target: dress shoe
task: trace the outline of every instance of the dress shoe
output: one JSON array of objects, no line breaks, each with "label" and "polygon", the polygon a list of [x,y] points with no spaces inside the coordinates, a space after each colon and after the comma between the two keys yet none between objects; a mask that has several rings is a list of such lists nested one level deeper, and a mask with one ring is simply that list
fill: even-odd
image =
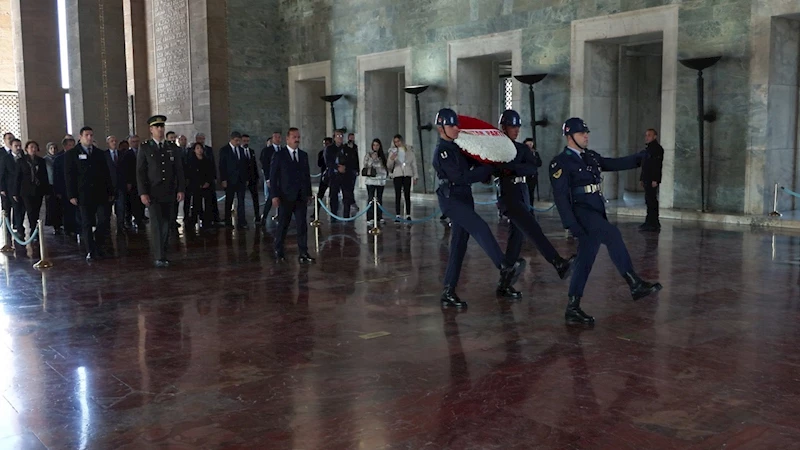
[{"label": "dress shoe", "polygon": [[249,229],[249,226],[246,224],[242,225],[241,225],[237,227],[240,230],[245,230]]},{"label": "dress shoe", "polygon": [[559,254],[553,262],[553,265],[557,271],[559,278],[563,280],[567,278],[572,271],[573,265],[576,255],[572,255],[569,259],[564,259]]},{"label": "dress shoe", "polygon": [[511,299],[518,299],[522,298],[522,292],[518,291],[512,286],[502,287],[498,286],[496,290],[496,295],[499,297]]},{"label": "dress shoe", "polygon": [[163,260],[156,260],[154,264],[156,268],[164,268],[168,267],[168,264]]},{"label": "dress shoe", "polygon": [[305,255],[300,255],[298,258],[299,263],[302,264],[310,264],[315,262],[315,258],[313,258],[308,254],[303,254]]},{"label": "dress shoe", "polygon": [[624,277],[629,286],[634,301],[638,300],[661,290],[662,286],[659,282],[652,283],[642,280],[635,272],[629,272],[624,275]]},{"label": "dress shoe", "polygon": [[458,309],[466,309],[468,306],[466,302],[461,300],[456,294],[454,289],[446,285],[441,295],[441,304],[442,308],[448,308],[452,307]]},{"label": "dress shoe", "polygon": [[577,296],[570,296],[569,298],[568,305],[565,312],[565,319],[567,323],[571,323],[594,324],[594,317],[587,315],[580,307],[580,303],[581,297]]},{"label": "dress shoe", "polygon": [[274,257],[276,261],[284,261],[286,260],[285,255],[281,252],[276,251],[274,254]]},{"label": "dress shoe", "polygon": [[92,262],[97,261],[98,258],[96,254],[91,252],[87,254],[86,259],[87,262]]},{"label": "dress shoe", "polygon": [[64,233],[64,231],[60,228],[55,228],[53,232],[53,234],[57,236],[65,234]]}]

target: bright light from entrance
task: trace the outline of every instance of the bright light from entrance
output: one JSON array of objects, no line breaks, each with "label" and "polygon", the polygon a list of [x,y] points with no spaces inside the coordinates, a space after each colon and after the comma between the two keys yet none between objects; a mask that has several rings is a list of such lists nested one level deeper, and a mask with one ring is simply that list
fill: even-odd
[{"label": "bright light from entrance", "polygon": [[61,83],[65,93],[66,128],[67,133],[72,134],[71,108],[70,103],[70,95],[68,91],[70,86],[69,79],[69,65],[67,43],[67,21],[65,0],[57,0],[59,36],[59,45],[61,76]]}]

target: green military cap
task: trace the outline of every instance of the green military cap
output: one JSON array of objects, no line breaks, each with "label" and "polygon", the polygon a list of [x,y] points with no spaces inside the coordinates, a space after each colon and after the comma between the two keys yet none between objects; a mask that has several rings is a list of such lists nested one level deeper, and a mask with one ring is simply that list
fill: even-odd
[{"label": "green military cap", "polygon": [[147,122],[149,126],[164,125],[166,125],[165,124],[167,120],[166,116],[162,115],[157,115],[150,117]]}]

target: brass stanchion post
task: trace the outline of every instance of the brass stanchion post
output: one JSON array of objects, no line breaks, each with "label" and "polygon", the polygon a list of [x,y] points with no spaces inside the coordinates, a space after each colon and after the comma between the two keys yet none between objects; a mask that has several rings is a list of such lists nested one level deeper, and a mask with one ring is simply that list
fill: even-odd
[{"label": "brass stanchion post", "polygon": [[3,245],[0,249],[0,252],[6,253],[10,253],[14,251],[14,248],[12,242],[12,238],[7,226],[6,223],[7,216],[5,211],[0,211],[0,225],[2,228],[3,241]]},{"label": "brass stanchion post", "polygon": [[378,197],[373,197],[372,201],[373,213],[373,227],[369,230],[369,234],[376,236],[381,234],[381,230],[379,226],[378,213],[379,204],[377,198]]},{"label": "brass stanchion post", "polygon": [[769,216],[774,217],[781,217],[782,215],[777,209],[778,184],[776,183],[774,187],[774,196],[773,207],[773,211],[769,213]]},{"label": "brass stanchion post", "polygon": [[37,222],[37,226],[40,248],[40,260],[32,266],[37,269],[44,269],[49,268],[53,266],[53,264],[48,258],[44,236],[43,226],[41,218]]}]

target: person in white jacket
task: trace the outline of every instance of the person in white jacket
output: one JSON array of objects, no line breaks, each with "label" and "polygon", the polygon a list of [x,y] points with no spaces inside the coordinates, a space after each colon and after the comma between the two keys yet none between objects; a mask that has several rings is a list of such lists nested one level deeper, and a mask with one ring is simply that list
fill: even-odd
[{"label": "person in white jacket", "polygon": [[401,193],[404,194],[406,219],[411,221],[411,216],[410,193],[412,184],[416,184],[418,180],[418,173],[414,148],[405,144],[402,135],[398,134],[393,137],[393,146],[390,150],[387,165],[390,176],[393,180],[394,184],[396,205],[396,222],[401,218]]},{"label": "person in white jacket", "polygon": [[[368,150],[362,165],[362,175],[364,178],[369,200],[376,199],[382,206],[384,188],[388,177],[387,158],[380,140],[376,138],[372,141],[371,148]],[[372,226],[378,221],[383,224],[382,212],[379,208],[376,219],[374,216],[374,208],[368,204],[369,212],[367,213],[368,219],[367,225]]]}]

